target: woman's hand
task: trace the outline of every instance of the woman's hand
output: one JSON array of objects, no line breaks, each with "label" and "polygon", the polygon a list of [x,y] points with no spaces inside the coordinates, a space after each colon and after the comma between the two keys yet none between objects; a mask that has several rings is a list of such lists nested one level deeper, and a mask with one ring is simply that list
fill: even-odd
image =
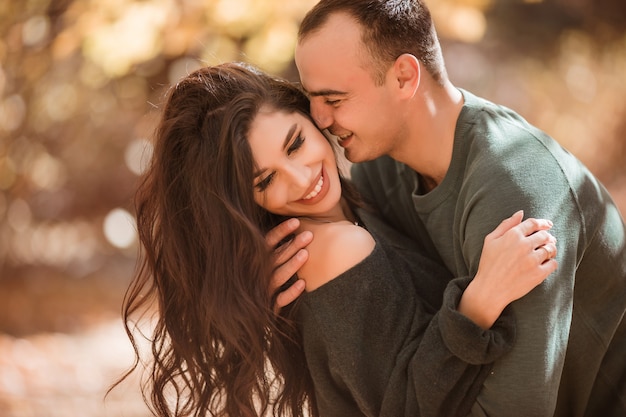
[{"label": "woman's hand", "polygon": [[[299,219],[292,218],[280,224],[268,232],[266,236],[266,242],[270,247],[275,248],[274,253],[274,263],[275,267],[270,286],[270,293],[273,294],[277,292],[274,309],[277,314],[282,307],[284,307],[289,304],[299,297],[305,288],[305,284],[303,280],[297,279],[291,285],[287,284],[306,261],[308,257],[308,253],[305,248],[312,240],[313,236],[310,231],[305,231],[296,235],[288,240],[289,236],[294,234],[299,226]],[[286,285],[286,288],[281,288]]]},{"label": "woman's hand", "polygon": [[493,232],[486,236],[476,276],[465,290],[458,307],[459,311],[484,329],[490,328],[508,304],[522,297],[545,280],[558,266],[555,257],[557,253],[556,240],[548,231],[552,226],[552,222],[544,219],[528,219],[522,222],[523,212],[519,211],[509,218],[504,220]]}]

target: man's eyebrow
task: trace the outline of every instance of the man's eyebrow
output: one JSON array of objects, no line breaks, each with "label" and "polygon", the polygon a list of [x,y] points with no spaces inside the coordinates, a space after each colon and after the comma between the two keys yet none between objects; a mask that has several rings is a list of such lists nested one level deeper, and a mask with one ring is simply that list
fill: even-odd
[{"label": "man's eyebrow", "polygon": [[307,91],[307,95],[312,97],[323,96],[342,96],[348,94],[345,92],[336,90],[328,89],[325,89],[316,91],[308,92]]},{"label": "man's eyebrow", "polygon": [[[285,150],[287,147],[296,130],[298,127],[297,123],[294,123],[289,129],[286,136],[281,149]],[[264,168],[257,171],[253,174],[255,178],[259,176],[268,170]]]}]

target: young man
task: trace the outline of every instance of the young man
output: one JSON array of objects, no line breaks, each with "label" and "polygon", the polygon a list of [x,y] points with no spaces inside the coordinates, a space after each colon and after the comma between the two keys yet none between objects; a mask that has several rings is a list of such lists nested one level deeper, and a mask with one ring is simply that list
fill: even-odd
[{"label": "young man", "polygon": [[[301,25],[295,58],[302,84],[310,96],[312,114],[318,126],[337,136],[347,158],[354,163],[351,176],[365,197],[371,202],[387,222],[419,242],[434,256],[438,256],[456,276],[476,275],[484,237],[502,219],[521,208],[527,216],[552,219],[559,248],[558,256],[559,270],[525,298],[512,304],[517,320],[517,338],[513,352],[496,363],[471,413],[477,416],[626,416],[626,325],[623,318],[626,307],[626,226],[609,194],[593,175],[558,143],[513,112],[452,86],[446,74],[438,40],[428,11],[422,0],[322,0],[307,15]],[[299,235],[277,260],[276,283],[284,282],[307,259],[304,247],[311,237]],[[299,282],[279,297],[278,305],[284,305],[295,298],[302,287]],[[274,243],[291,230],[285,223],[267,239]]]}]

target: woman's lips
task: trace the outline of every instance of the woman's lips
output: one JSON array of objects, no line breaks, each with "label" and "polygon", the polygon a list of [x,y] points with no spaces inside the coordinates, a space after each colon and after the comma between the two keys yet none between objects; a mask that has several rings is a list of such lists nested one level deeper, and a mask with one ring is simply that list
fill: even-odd
[{"label": "woman's lips", "polygon": [[306,195],[302,199],[298,200],[298,203],[305,204],[315,204],[325,197],[329,189],[330,183],[327,177],[326,171],[322,167],[322,171],[319,176],[316,183],[308,190]]},{"label": "woman's lips", "polygon": [[307,200],[313,198],[318,195],[322,188],[324,182],[324,178],[323,175],[320,175],[318,183],[317,183],[312,191],[306,196],[302,199]]}]

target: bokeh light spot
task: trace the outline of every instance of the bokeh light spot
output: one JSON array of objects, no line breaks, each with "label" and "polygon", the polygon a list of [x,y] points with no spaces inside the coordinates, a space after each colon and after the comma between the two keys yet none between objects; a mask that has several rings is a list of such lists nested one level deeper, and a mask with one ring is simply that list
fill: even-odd
[{"label": "bokeh light spot", "polygon": [[[443,2],[432,3],[432,13],[437,25],[437,30],[440,36],[442,36],[464,42],[471,43],[475,43],[480,41],[484,38],[487,28],[487,21],[483,10],[467,5]],[[486,4],[480,6],[486,8]]]},{"label": "bokeh light spot", "polygon": [[136,175],[141,175],[148,166],[152,157],[153,149],[152,143],[145,139],[141,138],[132,141],[126,148],[124,156],[125,156],[125,162],[128,168]]},{"label": "bokeh light spot", "polygon": [[46,152],[41,152],[34,161],[29,171],[32,180],[35,185],[41,189],[44,189],[52,191],[59,189],[65,182],[67,177],[65,167],[61,162]]},{"label": "bokeh light spot", "polygon": [[235,61],[240,54],[239,45],[231,39],[223,36],[219,36],[214,38],[204,46],[201,56],[202,61],[206,62],[207,65],[215,65],[230,61]]},{"label": "bokeh light spot", "polygon": [[188,57],[183,57],[175,61],[169,66],[168,73],[168,77],[169,83],[173,85],[177,83],[183,77],[204,66],[203,63],[196,59]]},{"label": "bokeh light spot", "polygon": [[22,124],[25,118],[26,110],[26,105],[21,95],[13,94],[1,102],[0,103],[0,130],[13,131],[19,128]]},{"label": "bokeh light spot", "polygon": [[15,199],[9,206],[7,214],[8,222],[12,229],[18,232],[22,232],[28,229],[31,223],[32,217],[31,209],[27,202],[21,199]]},{"label": "bokeh light spot", "polygon": [[3,157],[5,158],[0,158],[0,189],[6,190],[12,186],[16,178],[16,169],[15,165],[11,159],[7,157]]},{"label": "bokeh light spot", "polygon": [[[0,97],[4,92],[6,84],[6,73],[2,66],[1,62],[0,65]],[[0,42],[0,51],[1,51],[2,44],[3,45],[1,41]],[[0,52],[0,62],[2,61],[1,54]]]},{"label": "bokeh light spot", "polygon": [[222,31],[236,38],[242,38],[257,31],[267,20],[271,7],[267,2],[263,2],[256,0],[218,0],[208,16],[212,23]]},{"label": "bokeh light spot", "polygon": [[275,22],[247,42],[244,48],[244,52],[248,58],[247,59],[269,72],[274,73],[282,71],[293,58],[298,27],[294,22],[285,20],[281,22]]},{"label": "bokeh light spot", "polygon": [[59,84],[51,87],[45,95],[44,98],[44,105],[47,113],[51,120],[59,122],[64,121],[73,116],[77,108],[78,96],[75,86],[68,84]]},{"label": "bokeh light spot", "polygon": [[157,56],[161,48],[161,32],[168,19],[168,15],[175,14],[175,9],[167,2],[153,2],[131,3],[124,8],[120,15],[108,25],[102,25],[92,32],[84,44],[85,55],[102,68],[108,76],[117,77],[126,74],[132,65],[149,60]]},{"label": "bokeh light spot", "polygon": [[1,220],[4,216],[7,209],[7,201],[5,196],[4,193],[0,193],[0,218]]},{"label": "bokeh light spot", "polygon": [[45,223],[37,225],[34,229],[31,236],[29,249],[32,257],[38,263],[63,267],[73,262],[75,263],[86,262],[93,256],[97,248],[96,239],[94,235],[93,228],[87,223],[81,221],[73,222]]},{"label": "bokeh light spot", "polygon": [[103,229],[106,238],[109,243],[115,247],[120,248],[129,248],[136,240],[136,231],[134,219],[128,211],[120,208],[115,208],[107,214],[104,220]]},{"label": "bokeh light spot", "polygon": [[576,64],[569,67],[566,73],[566,84],[573,97],[582,102],[589,103],[595,98],[597,85],[596,78],[593,72],[589,67],[582,65],[576,65]]},{"label": "bokeh light spot", "polygon": [[22,29],[22,41],[25,46],[35,46],[43,42],[47,37],[49,32],[50,26],[48,18],[46,16],[38,15],[32,17],[26,21]]}]

